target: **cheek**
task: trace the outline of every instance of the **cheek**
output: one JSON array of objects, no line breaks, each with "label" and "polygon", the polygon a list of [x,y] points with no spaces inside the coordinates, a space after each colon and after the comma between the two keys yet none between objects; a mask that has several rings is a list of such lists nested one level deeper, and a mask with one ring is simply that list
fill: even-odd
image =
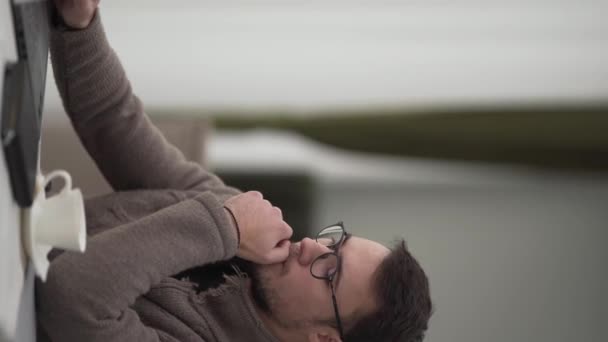
[{"label": "cheek", "polygon": [[[301,306],[308,306],[319,303],[320,299],[327,296],[325,288],[326,286],[324,281],[312,277],[308,268],[299,268],[298,270],[294,269],[286,275],[278,279],[276,283],[277,289],[281,293],[281,297],[285,299],[286,302]],[[330,296],[327,300],[331,300]]]},{"label": "cheek", "polygon": [[328,310],[332,308],[331,303],[331,295],[326,286],[324,281],[314,278],[309,272],[301,274],[294,275],[284,284],[285,286],[281,288],[282,292],[281,297],[286,308],[301,319],[312,319],[327,316]]},{"label": "cheek", "polygon": [[316,279],[311,276],[309,270],[306,268],[300,267],[292,268],[289,273],[279,278],[278,280],[281,284],[281,290],[287,293],[293,294],[306,293],[313,284]]}]

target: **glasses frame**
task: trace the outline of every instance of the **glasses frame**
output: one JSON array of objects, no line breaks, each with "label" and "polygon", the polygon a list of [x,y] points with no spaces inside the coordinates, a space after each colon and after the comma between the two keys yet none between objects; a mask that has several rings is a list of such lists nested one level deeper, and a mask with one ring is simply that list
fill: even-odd
[{"label": "glasses frame", "polygon": [[[342,322],[340,316],[335,294],[335,290],[333,282],[337,275],[341,270],[342,260],[339,251],[345,241],[348,239],[349,235],[345,230],[343,222],[339,222],[321,229],[314,240],[322,244],[319,240],[321,237],[321,233],[327,229],[333,227],[340,227],[342,231],[342,234],[339,241],[326,247],[332,249],[332,252],[325,253],[316,257],[311,264],[310,269],[311,274],[314,278],[327,281],[330,287],[332,295],[332,299],[337,325],[341,339],[344,340],[344,336]],[[338,267],[336,267],[335,271],[325,276],[318,276],[314,274],[313,270],[314,264],[321,260],[325,259],[330,256],[336,256]]]}]

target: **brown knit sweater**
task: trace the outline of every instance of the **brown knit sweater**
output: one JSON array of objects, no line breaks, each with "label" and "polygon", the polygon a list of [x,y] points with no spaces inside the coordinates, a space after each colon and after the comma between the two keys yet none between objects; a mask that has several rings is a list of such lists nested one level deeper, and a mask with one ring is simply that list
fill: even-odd
[{"label": "brown knit sweater", "polygon": [[223,209],[223,201],[239,192],[225,185],[215,176],[201,168],[198,164],[186,161],[181,153],[167,142],[144,114],[141,102],[133,95],[122,66],[107,42],[100,19],[98,14],[87,29],[78,31],[54,29],[51,38],[51,53],[56,82],[68,115],[83,144],[116,192],[87,201],[85,206],[88,232],[87,250],[84,254],[69,252],[62,253],[51,262],[47,283],[37,283],[37,310],[41,336],[59,342],[132,341],[276,341],[264,327],[256,313],[248,291],[247,278],[240,273],[227,278],[221,286],[198,293],[195,283],[170,277],[191,268],[233,258],[237,251],[237,231]]}]

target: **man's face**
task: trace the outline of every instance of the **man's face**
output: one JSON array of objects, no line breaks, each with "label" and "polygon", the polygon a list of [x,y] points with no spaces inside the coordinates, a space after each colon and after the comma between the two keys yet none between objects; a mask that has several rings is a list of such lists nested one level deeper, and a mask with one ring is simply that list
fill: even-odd
[{"label": "man's face", "polygon": [[[330,288],[327,281],[315,278],[311,274],[310,269],[311,263],[319,256],[332,250],[312,239],[306,238],[291,245],[289,257],[283,263],[268,265],[258,265],[253,275],[253,295],[257,305],[283,327],[289,329],[304,328],[317,321],[335,320]],[[355,315],[360,316],[371,312],[376,308],[371,284],[372,276],[384,257],[389,254],[389,249],[373,241],[356,237],[349,237],[338,250],[342,260],[342,266],[334,282],[338,308],[342,319]]]}]

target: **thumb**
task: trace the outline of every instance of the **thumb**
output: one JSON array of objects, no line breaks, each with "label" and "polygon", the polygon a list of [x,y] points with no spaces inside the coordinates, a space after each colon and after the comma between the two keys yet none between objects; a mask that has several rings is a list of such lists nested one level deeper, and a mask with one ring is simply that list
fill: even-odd
[{"label": "thumb", "polygon": [[285,261],[289,255],[289,251],[291,243],[289,240],[285,239],[280,242],[276,246],[276,247],[271,250],[268,255],[268,262],[272,264],[273,263],[279,263]]}]

